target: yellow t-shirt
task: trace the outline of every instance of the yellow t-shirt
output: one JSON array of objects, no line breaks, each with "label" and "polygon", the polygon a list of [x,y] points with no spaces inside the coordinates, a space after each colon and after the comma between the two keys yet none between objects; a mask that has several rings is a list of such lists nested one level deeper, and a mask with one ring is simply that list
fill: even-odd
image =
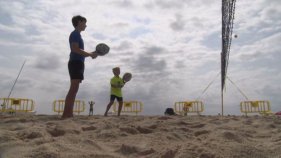
[{"label": "yellow t-shirt", "polygon": [[[120,77],[114,76],[111,80],[111,85],[118,86],[122,86],[124,85],[123,81]],[[121,88],[122,87],[116,88],[112,86],[111,87],[111,95],[114,95],[118,97],[122,97],[122,93]]]}]

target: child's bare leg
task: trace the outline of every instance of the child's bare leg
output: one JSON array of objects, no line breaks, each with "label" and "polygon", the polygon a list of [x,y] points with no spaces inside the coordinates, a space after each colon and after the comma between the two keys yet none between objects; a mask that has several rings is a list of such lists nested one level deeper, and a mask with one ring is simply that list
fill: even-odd
[{"label": "child's bare leg", "polygon": [[119,117],[122,109],[123,101],[119,101],[118,114]]},{"label": "child's bare leg", "polygon": [[113,101],[110,101],[108,105],[107,106],[104,116],[107,116],[107,114],[113,103]]}]

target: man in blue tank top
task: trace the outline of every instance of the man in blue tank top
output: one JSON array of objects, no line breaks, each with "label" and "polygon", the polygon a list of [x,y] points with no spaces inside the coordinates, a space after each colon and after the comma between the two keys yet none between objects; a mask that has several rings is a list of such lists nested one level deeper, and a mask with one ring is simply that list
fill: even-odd
[{"label": "man in blue tank top", "polygon": [[66,118],[73,117],[73,108],[75,99],[79,88],[79,84],[81,83],[84,78],[84,68],[85,70],[84,62],[86,57],[92,57],[93,60],[97,57],[97,53],[94,51],[89,53],[89,52],[84,51],[84,43],[80,33],[85,30],[87,21],[86,18],[79,15],[72,17],[72,23],[75,29],[76,30],[72,31],[69,37],[70,50],[71,50],[68,64],[68,68],[71,82],[69,90],[65,100],[65,104],[64,111],[62,117],[62,118]]}]

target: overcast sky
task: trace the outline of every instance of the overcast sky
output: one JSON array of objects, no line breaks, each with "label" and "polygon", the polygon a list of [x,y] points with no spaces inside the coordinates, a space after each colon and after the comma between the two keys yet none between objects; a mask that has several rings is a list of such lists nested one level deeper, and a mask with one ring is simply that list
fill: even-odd
[{"label": "overcast sky", "polygon": [[[124,100],[136,100],[144,103],[144,115],[163,114],[166,107],[172,107],[176,101],[194,100],[198,98],[205,103],[205,114],[217,114],[221,112],[221,91],[220,76],[216,76],[220,71],[221,31],[221,0],[198,0],[194,1],[180,0],[144,0],[140,1],[126,0],[58,0],[0,0],[0,97],[7,97],[24,61],[27,60],[26,64],[12,93],[11,97],[33,99],[36,104],[36,111],[40,114],[52,114],[52,101],[59,99],[64,99],[69,88],[70,82],[67,67],[70,51],[68,41],[69,33],[74,30],[70,19],[77,14],[87,17],[87,29],[81,33],[84,41],[86,51],[93,51],[98,43],[106,43],[111,47],[110,54],[93,60],[88,57],[85,62],[85,79],[80,87],[77,98],[87,102],[91,100],[95,100],[94,114],[103,114],[109,100],[110,90],[110,80],[113,76],[112,68],[117,66],[121,67],[121,75],[126,72],[132,72],[133,78],[123,89]],[[228,76],[243,92],[251,100],[270,100],[274,112],[281,111],[281,69],[281,44],[281,0],[237,0],[233,32],[238,35],[238,38],[233,38],[229,61]],[[227,80],[225,94],[225,114],[240,114],[239,103],[247,99]],[[202,96],[203,91],[211,81],[214,82]]]}]

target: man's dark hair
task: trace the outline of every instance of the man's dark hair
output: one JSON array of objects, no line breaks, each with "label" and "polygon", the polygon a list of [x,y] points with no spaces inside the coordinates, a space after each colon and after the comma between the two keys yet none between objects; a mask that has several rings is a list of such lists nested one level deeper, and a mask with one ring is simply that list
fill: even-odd
[{"label": "man's dark hair", "polygon": [[73,15],[72,22],[72,23],[75,29],[78,25],[79,21],[82,22],[83,21],[87,22],[86,18],[82,16],[78,15],[74,16]]}]

